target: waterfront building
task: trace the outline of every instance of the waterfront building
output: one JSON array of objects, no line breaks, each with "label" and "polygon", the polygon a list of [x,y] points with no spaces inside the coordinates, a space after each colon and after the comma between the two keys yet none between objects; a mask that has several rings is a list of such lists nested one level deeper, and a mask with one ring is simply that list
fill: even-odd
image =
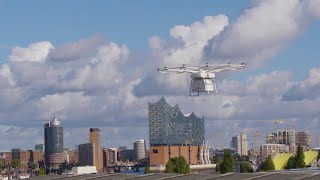
[{"label": "waterfront building", "polygon": [[93,145],[94,153],[94,166],[96,166],[97,170],[97,172],[102,172],[103,170],[103,151],[101,145],[101,138],[100,129],[98,128],[90,128],[89,139],[89,143],[95,144]]},{"label": "waterfront building", "polygon": [[64,149],[63,132],[63,128],[57,118],[54,117],[54,118],[44,125],[44,131],[45,151],[45,163],[47,170],[57,170],[62,163],[64,163],[65,158],[64,155]]},{"label": "waterfront building", "polygon": [[205,144],[204,137],[205,132],[204,127],[204,118],[199,118],[193,113],[185,115],[179,109],[178,105],[172,106],[168,105],[163,96],[158,102],[148,104],[149,133],[149,137],[150,149],[149,153],[150,161],[150,166],[156,167],[157,166],[165,166],[169,159],[172,158],[182,156],[186,159],[189,164],[203,164],[210,163],[209,156],[209,152],[208,148],[203,145]]},{"label": "waterfront building", "polygon": [[134,142],[134,159],[136,160],[145,159],[146,157],[146,149],[145,140],[143,139],[141,139]]},{"label": "waterfront building", "polygon": [[78,151],[79,165],[82,166],[95,166],[95,154],[94,149],[95,144],[93,143],[86,143],[84,144],[80,144],[78,147]]}]

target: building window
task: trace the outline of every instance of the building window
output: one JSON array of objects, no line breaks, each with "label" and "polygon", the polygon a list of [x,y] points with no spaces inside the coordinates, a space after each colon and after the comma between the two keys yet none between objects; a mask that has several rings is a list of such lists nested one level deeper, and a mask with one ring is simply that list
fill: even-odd
[{"label": "building window", "polygon": [[154,148],[153,153],[158,153],[158,151],[159,150],[155,149]]}]

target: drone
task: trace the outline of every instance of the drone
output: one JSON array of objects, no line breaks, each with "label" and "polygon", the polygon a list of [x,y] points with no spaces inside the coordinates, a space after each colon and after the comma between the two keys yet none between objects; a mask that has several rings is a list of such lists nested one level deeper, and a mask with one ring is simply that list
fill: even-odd
[{"label": "drone", "polygon": [[246,63],[237,64],[233,64],[229,63],[225,64],[212,65],[207,63],[204,65],[193,66],[189,66],[184,64],[183,65],[179,67],[175,67],[171,68],[165,67],[161,69],[158,69],[158,72],[168,74],[176,74],[187,73],[191,74],[191,80],[190,87],[189,96],[193,96],[197,95],[198,97],[202,92],[204,94],[217,93],[217,90],[216,85],[214,80],[215,78],[215,73],[226,71],[232,71],[236,70],[243,69],[246,67]]}]

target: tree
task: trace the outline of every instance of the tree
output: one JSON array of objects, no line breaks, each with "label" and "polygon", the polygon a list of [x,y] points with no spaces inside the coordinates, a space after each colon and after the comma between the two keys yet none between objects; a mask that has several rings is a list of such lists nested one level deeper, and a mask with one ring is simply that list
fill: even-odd
[{"label": "tree", "polygon": [[269,155],[266,160],[262,163],[260,170],[262,171],[266,171],[275,170],[275,168],[271,155]]},{"label": "tree", "polygon": [[11,167],[16,169],[17,168],[21,167],[21,163],[20,160],[17,159],[13,159],[11,162]]},{"label": "tree", "polygon": [[167,163],[166,166],[165,172],[168,173],[174,173],[175,165],[173,161],[175,160],[171,158]]},{"label": "tree", "polygon": [[285,167],[287,169],[292,169],[296,168],[295,156],[291,156],[288,161]]},{"label": "tree", "polygon": [[317,161],[319,161],[320,157],[320,150],[319,152],[318,150]]},{"label": "tree", "polygon": [[148,164],[145,169],[144,174],[148,174],[151,173],[150,168],[150,166]]},{"label": "tree", "polygon": [[40,168],[38,172],[38,173],[41,177],[42,175],[46,175],[46,172],[44,168]]},{"label": "tree", "polygon": [[218,156],[214,156],[212,159],[212,163],[218,164],[222,162],[222,161]]},{"label": "tree", "polygon": [[190,168],[189,165],[186,160],[183,156],[182,156],[179,157],[171,158],[166,165],[166,169],[165,172],[168,173],[177,173],[186,174],[190,172]]},{"label": "tree", "polygon": [[224,154],[222,162],[219,165],[219,169],[222,174],[230,172],[234,172],[235,162],[233,157],[230,151],[231,150],[224,150]]},{"label": "tree", "polygon": [[[0,170],[1,170],[5,168],[5,163],[4,159],[0,159]],[[0,171],[0,172],[1,172],[2,171]]]},{"label": "tree", "polygon": [[249,162],[245,161],[243,162],[241,162],[240,167],[240,173],[249,173],[247,172],[253,173],[253,171],[254,171]]},{"label": "tree", "polygon": [[299,145],[297,151],[297,153],[295,157],[295,168],[304,168],[306,166],[304,161],[305,159],[305,157],[302,146]]}]

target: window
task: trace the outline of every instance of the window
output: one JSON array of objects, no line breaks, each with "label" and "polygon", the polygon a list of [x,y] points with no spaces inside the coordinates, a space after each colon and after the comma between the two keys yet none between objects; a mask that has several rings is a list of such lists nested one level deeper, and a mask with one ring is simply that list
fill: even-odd
[{"label": "window", "polygon": [[157,149],[153,149],[153,153],[158,153],[158,150]]}]

